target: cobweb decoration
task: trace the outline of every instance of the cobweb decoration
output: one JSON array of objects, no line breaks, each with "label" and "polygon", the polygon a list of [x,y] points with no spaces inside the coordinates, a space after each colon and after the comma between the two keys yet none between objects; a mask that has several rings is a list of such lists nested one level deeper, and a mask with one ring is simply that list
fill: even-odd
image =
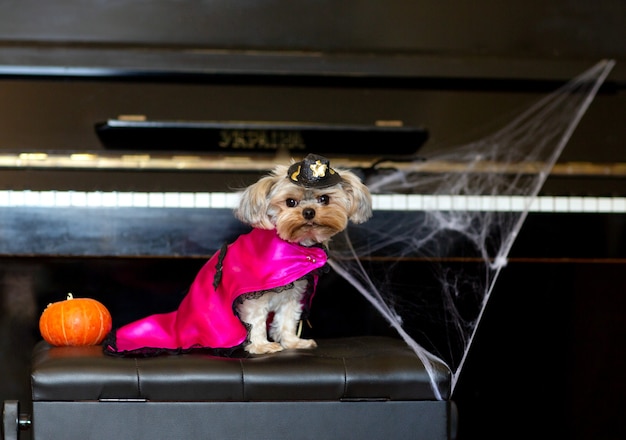
[{"label": "cobweb decoration", "polygon": [[[500,271],[506,266],[509,252],[533,202],[554,165],[614,64],[611,60],[601,62],[533,105],[497,132],[469,144],[433,150],[414,162],[386,168],[382,162],[364,179],[373,194],[396,195],[389,202],[401,197],[408,209],[397,211],[376,210],[371,221],[353,227],[333,239],[330,263],[334,270],[348,281],[379,311],[426,365],[433,389],[439,398],[453,392],[474,336]],[[438,389],[438,365],[445,363],[452,373],[451,390]]]}]

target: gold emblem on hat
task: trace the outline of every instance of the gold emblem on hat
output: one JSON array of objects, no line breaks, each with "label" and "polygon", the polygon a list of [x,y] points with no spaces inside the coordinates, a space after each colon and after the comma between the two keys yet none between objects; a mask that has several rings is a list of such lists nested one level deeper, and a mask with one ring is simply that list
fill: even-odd
[{"label": "gold emblem on hat", "polygon": [[291,176],[291,180],[298,182],[298,177],[300,173],[301,168],[299,165],[297,169]]},{"label": "gold emblem on hat", "polygon": [[327,165],[320,162],[322,161],[318,160],[315,163],[310,165],[310,169],[312,170],[313,176],[314,177],[325,177],[327,168]]}]

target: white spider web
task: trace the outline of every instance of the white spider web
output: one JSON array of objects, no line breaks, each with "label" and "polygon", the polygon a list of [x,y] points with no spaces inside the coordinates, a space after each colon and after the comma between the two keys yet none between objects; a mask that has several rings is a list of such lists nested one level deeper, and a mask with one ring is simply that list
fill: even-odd
[{"label": "white spider web", "polygon": [[[433,151],[420,160],[395,169],[380,168],[365,180],[373,194],[408,194],[426,203],[426,208],[392,214],[377,211],[371,220],[334,238],[331,251],[331,266],[364,296],[414,350],[427,367],[435,393],[441,398],[448,392],[438,389],[436,363],[444,362],[452,372],[451,389],[452,393],[499,273],[506,264],[509,252],[534,200],[574,131],[614,64],[609,60],[599,63],[533,105],[497,132],[469,144]],[[429,195],[452,196],[469,196],[455,206],[435,206],[428,208]],[[496,196],[508,200],[517,200],[518,206],[493,209],[483,196]]]}]

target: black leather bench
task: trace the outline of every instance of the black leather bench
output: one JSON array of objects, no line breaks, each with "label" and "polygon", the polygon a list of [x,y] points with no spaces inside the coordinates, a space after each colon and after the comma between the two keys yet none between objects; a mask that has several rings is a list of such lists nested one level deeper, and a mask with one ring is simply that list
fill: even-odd
[{"label": "black leather bench", "polygon": [[[200,353],[146,358],[120,358],[104,355],[100,346],[82,347],[52,347],[42,341],[34,348],[31,373],[32,391],[32,415],[19,414],[18,402],[5,402],[4,413],[5,439],[18,438],[19,429],[29,425],[34,440],[53,439],[221,439],[450,439],[453,425],[453,405],[445,394],[443,400],[437,400],[422,362],[403,341],[394,338],[369,336],[318,340],[319,347],[312,350],[289,350],[275,354],[232,358],[219,358]],[[450,373],[442,364],[437,370],[438,389],[449,390]]]}]

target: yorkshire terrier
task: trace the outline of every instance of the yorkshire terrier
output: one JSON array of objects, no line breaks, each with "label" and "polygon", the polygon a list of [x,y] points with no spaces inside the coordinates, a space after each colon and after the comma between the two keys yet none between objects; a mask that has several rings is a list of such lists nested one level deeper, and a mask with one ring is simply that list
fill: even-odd
[{"label": "yorkshire terrier", "polygon": [[[357,175],[348,170],[336,170],[330,167],[328,159],[309,153],[302,162],[293,163],[288,167],[280,164],[271,173],[245,189],[241,197],[239,205],[234,212],[238,219],[256,228],[274,230],[282,240],[307,247],[316,246],[327,246],[331,237],[345,229],[349,222],[362,223],[369,219],[372,213],[370,192]],[[268,353],[294,348],[306,349],[318,346],[313,339],[301,339],[297,329],[312,281],[309,277],[303,277],[284,290],[273,289],[243,300],[236,307],[239,317],[249,328],[248,342],[244,348],[251,353]],[[266,324],[272,315],[268,331]]]},{"label": "yorkshire terrier", "polygon": [[302,161],[278,167],[243,191],[239,205],[234,211],[235,217],[254,228],[213,255],[202,267],[176,311],[149,316],[124,326],[111,333],[104,345],[106,353],[128,355],[150,355],[164,352],[177,353],[198,349],[229,353],[240,347],[251,354],[265,354],[293,348],[306,349],[316,347],[316,341],[301,338],[297,327],[314,294],[320,271],[324,269],[328,258],[326,247],[331,237],[345,229],[350,221],[360,224],[372,216],[371,196],[367,188],[352,171],[332,169],[327,158],[309,153]]}]

